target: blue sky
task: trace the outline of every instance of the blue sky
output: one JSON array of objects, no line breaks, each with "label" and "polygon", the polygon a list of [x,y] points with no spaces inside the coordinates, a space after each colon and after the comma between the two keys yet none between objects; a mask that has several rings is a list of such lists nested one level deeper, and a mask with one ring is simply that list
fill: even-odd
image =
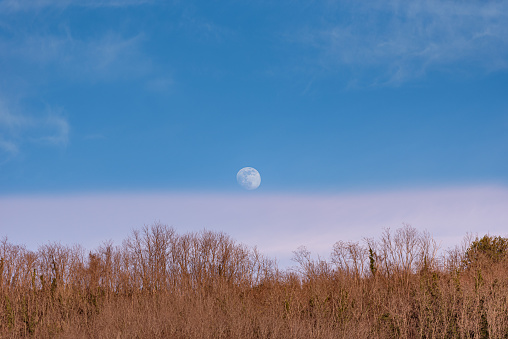
[{"label": "blue sky", "polygon": [[[0,0],[0,194],[6,202],[13,197],[125,194],[228,194],[316,196],[418,190],[478,187],[505,189],[508,183],[508,1],[298,1],[232,1]],[[263,182],[257,191],[243,193],[235,180],[236,172],[247,165],[259,169]],[[0,225],[5,233],[14,234],[14,225]],[[159,220],[157,211],[145,218]]]}]

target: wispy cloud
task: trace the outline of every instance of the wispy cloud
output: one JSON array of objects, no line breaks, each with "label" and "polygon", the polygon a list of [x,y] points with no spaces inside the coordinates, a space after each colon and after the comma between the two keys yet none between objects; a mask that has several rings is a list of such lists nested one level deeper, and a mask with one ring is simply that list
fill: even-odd
[{"label": "wispy cloud", "polygon": [[14,130],[28,123],[27,118],[19,114],[16,114],[11,111],[5,102],[5,101],[0,98],[0,126],[6,129],[10,130]]},{"label": "wispy cloud", "polygon": [[150,60],[140,51],[141,34],[126,38],[116,33],[107,33],[97,38],[91,38],[87,40],[76,39],[67,31],[63,34],[42,35],[36,34],[30,35],[10,41],[0,42],[4,47],[0,56],[6,59],[16,58],[32,64],[47,67],[53,67],[57,70],[61,70],[64,75],[71,77],[91,78],[95,79],[122,78],[146,74],[151,69]]},{"label": "wispy cloud", "polygon": [[68,121],[62,116],[52,112],[45,116],[36,123],[37,127],[42,135],[34,139],[34,140],[43,142],[52,145],[59,146],[63,146],[67,145],[69,137],[70,127]]},{"label": "wispy cloud", "polygon": [[19,11],[27,11],[38,10],[49,7],[53,7],[62,8],[71,6],[84,7],[120,7],[135,6],[157,2],[153,0],[4,0],[0,2],[0,10],[12,12]]},{"label": "wispy cloud", "polygon": [[148,89],[155,92],[166,92],[170,90],[173,86],[174,85],[174,81],[172,78],[168,77],[159,77],[161,78],[156,78],[151,80],[147,82],[146,87]]},{"label": "wispy cloud", "polygon": [[329,20],[318,28],[311,27],[299,32],[299,40],[319,50],[321,61],[326,67],[347,66],[361,79],[374,83],[399,83],[425,74],[429,69],[444,68],[454,70],[462,70],[465,64],[470,69],[493,71],[508,68],[508,1],[417,0],[413,1],[391,0],[378,1],[333,1],[341,15],[336,15],[341,19]]},{"label": "wispy cloud", "polygon": [[21,113],[19,109],[13,109],[11,105],[7,105],[5,100],[0,100],[0,150],[12,156],[17,154],[20,150],[23,144],[30,143],[43,144],[62,147],[67,145],[69,137],[70,127],[67,119],[63,116],[59,110],[49,109],[42,113],[29,115]]},{"label": "wispy cloud", "polygon": [[19,150],[18,146],[13,142],[11,141],[3,140],[3,138],[0,138],[0,150],[2,150],[5,152],[12,154],[17,154]]}]

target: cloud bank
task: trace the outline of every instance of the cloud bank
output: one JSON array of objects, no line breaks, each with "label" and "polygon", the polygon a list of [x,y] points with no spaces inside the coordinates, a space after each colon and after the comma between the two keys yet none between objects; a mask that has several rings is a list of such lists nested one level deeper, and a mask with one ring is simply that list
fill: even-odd
[{"label": "cloud bank", "polygon": [[407,223],[421,230],[428,230],[444,248],[459,244],[467,232],[507,236],[508,214],[508,187],[483,186],[476,187],[337,195],[309,195],[187,194],[99,194],[64,196],[0,196],[0,236],[6,235],[14,242],[23,243],[32,248],[49,241],[61,241],[68,244],[79,243],[91,249],[108,239],[113,239],[118,245],[131,231],[157,221],[173,226],[180,232],[207,229],[226,232],[239,241],[252,246],[256,245],[263,253],[277,257],[284,266],[291,265],[292,251],[303,245],[316,254],[327,257],[334,243],[340,240],[360,241],[364,237],[378,237],[386,226],[395,229]]}]

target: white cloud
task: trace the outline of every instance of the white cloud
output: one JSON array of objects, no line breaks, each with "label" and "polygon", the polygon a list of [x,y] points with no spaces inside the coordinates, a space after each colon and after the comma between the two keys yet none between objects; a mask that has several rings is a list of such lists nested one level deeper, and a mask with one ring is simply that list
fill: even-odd
[{"label": "white cloud", "polygon": [[[462,67],[456,63],[487,71],[492,71],[508,68],[508,1],[485,1],[425,0],[405,1],[399,0],[385,1],[375,1],[333,2],[340,4],[341,18],[340,22],[330,22],[318,29],[310,28],[301,35],[303,41],[321,51],[322,62],[328,65],[346,65],[360,76],[368,77],[371,82],[389,82],[398,83],[424,74],[431,68],[445,67],[455,69]],[[370,78],[376,73],[375,79]]]}]

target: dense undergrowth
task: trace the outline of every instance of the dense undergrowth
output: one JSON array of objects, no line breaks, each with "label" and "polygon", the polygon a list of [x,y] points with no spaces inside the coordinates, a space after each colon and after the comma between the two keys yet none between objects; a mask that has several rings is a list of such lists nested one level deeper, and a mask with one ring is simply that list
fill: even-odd
[{"label": "dense undergrowth", "polygon": [[160,223],[134,231],[119,247],[106,242],[94,252],[87,252],[79,246],[66,246],[56,243],[43,245],[35,253],[4,238],[0,243],[0,338],[34,337],[87,338],[416,338],[508,338],[508,240],[500,237],[466,238],[462,244],[450,250],[438,252],[438,246],[428,233],[421,233],[407,224],[393,232],[386,230],[379,239],[365,239],[363,243],[336,242],[329,260],[314,259],[303,246],[294,253],[296,269],[280,270],[274,261],[220,233],[206,231],[181,235]]}]

